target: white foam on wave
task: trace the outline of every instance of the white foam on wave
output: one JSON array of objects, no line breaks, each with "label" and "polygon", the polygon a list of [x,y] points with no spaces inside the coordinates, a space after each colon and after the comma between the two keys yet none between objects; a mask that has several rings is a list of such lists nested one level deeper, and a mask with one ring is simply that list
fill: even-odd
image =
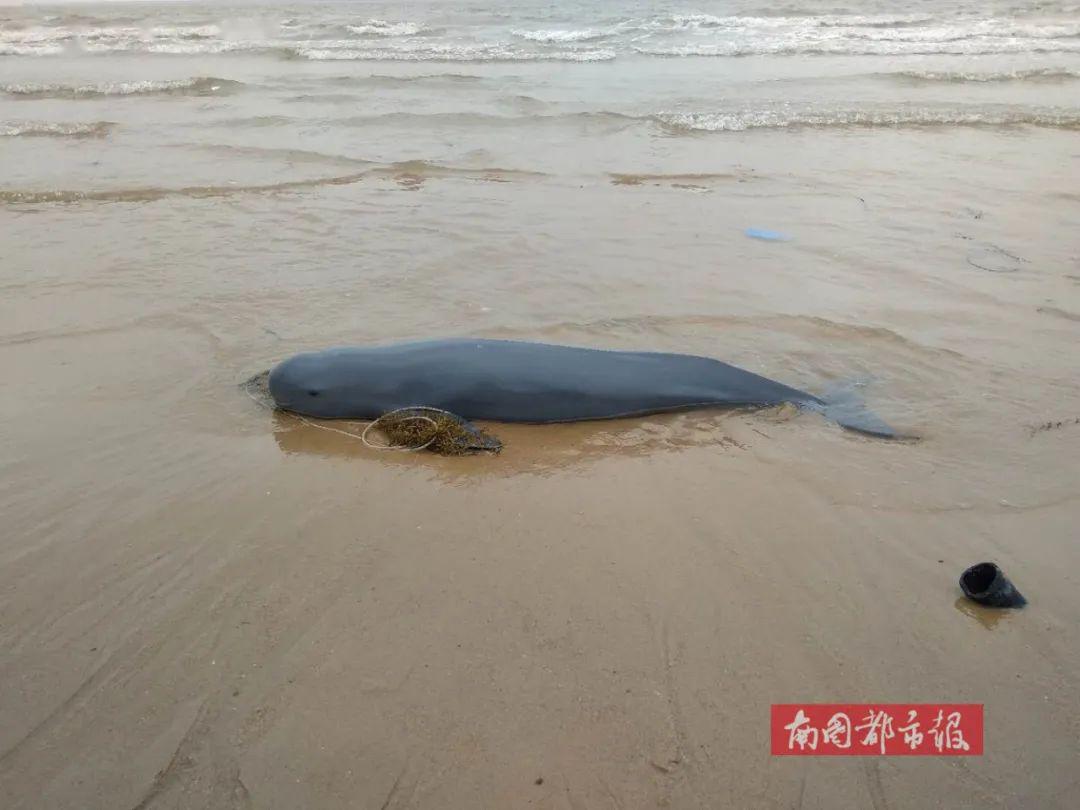
[{"label": "white foam on wave", "polygon": [[26,122],[6,123],[0,122],[0,137],[44,137],[77,138],[104,137],[114,125],[110,122],[69,123],[57,122],[28,121]]},{"label": "white foam on wave", "polygon": [[156,26],[152,27],[124,26],[63,29],[55,29],[55,37],[63,39],[80,39],[90,41],[126,41],[151,42],[158,40],[212,39],[221,36],[222,30],[216,25],[205,25],[203,26]]},{"label": "white foam on wave", "polygon": [[512,35],[527,40],[542,43],[566,43],[590,41],[600,39],[606,36],[606,32],[596,29],[582,29],[578,30],[570,29],[532,30],[514,29]]},{"label": "white foam on wave", "polygon": [[574,51],[535,52],[501,45],[458,45],[427,43],[416,46],[393,48],[356,48],[347,43],[337,43],[332,47],[295,47],[296,56],[314,61],[394,61],[491,62],[548,61],[585,62],[605,61],[615,59],[616,52],[605,49]]},{"label": "white foam on wave", "polygon": [[976,127],[1034,126],[1070,129],[1080,129],[1080,110],[1015,108],[997,109],[983,109],[908,107],[896,109],[844,109],[822,110],[783,107],[775,109],[764,109],[723,112],[661,112],[652,118],[669,130],[688,132],[734,132],[758,129],[819,128],[900,128],[945,126]]},{"label": "white foam on wave", "polygon": [[188,79],[168,80],[149,80],[80,85],[29,83],[0,85],[0,93],[23,98],[50,98],[71,99],[155,95],[212,95],[232,92],[241,87],[243,83],[215,77],[196,77]]},{"label": "white foam on wave", "polygon": [[804,28],[810,29],[824,25],[839,24],[841,19],[868,19],[860,17],[855,18],[800,16],[752,16],[748,15],[718,16],[706,14],[677,14],[627,19],[617,24],[613,30],[646,32],[654,34],[677,34],[682,33],[701,34],[760,29]]},{"label": "white foam on wave", "polygon": [[195,18],[169,25],[155,24],[155,17],[102,19],[72,16],[53,22],[0,30],[0,56],[52,56],[64,53],[129,53],[186,55],[277,52],[312,59],[415,61],[526,61],[531,60],[602,61],[628,54],[669,57],[810,54],[885,56],[943,54],[1080,53],[1080,20],[1063,16],[983,17],[953,14],[830,14],[798,16],[790,12],[781,16],[716,15],[701,13],[657,14],[579,27],[572,22],[558,28],[511,27],[510,23],[462,23],[431,29],[416,21],[371,19],[352,22],[317,14],[270,23],[255,19],[208,21]]},{"label": "white foam on wave", "polygon": [[887,40],[883,41],[797,37],[784,37],[756,41],[744,40],[668,46],[664,45],[637,45],[634,49],[638,54],[667,57],[724,57],[799,54],[885,56],[920,55],[976,55],[1042,53],[1080,53],[1080,39],[1064,40],[1001,38],[957,39],[936,42]]},{"label": "white foam on wave", "polygon": [[1068,39],[1080,36],[1080,24],[1020,24],[1002,20],[989,19],[942,26],[899,28],[872,28],[865,30],[852,30],[842,32],[846,37],[879,41],[914,42],[934,43],[986,38],[1017,39]]},{"label": "white foam on wave", "polygon": [[252,40],[213,40],[191,41],[164,40],[148,43],[137,41],[121,41],[90,43],[80,43],[81,51],[91,54],[126,53],[137,53],[171,55],[211,55],[250,51],[254,52],[276,49],[268,43]]},{"label": "white foam on wave", "polygon": [[424,26],[414,22],[394,22],[372,19],[362,24],[345,26],[349,31],[360,36],[390,37],[411,36],[418,34],[424,30]]},{"label": "white foam on wave", "polygon": [[51,29],[31,28],[29,29],[0,30],[0,56],[49,56],[63,53],[66,45],[74,36],[70,31],[58,31]]},{"label": "white foam on wave", "polygon": [[987,83],[1029,81],[1042,81],[1047,82],[1080,79],[1080,70],[1049,68],[1021,69],[1009,71],[979,72],[953,71],[911,70],[883,75],[914,81],[954,83],[962,83],[966,82]]},{"label": "white foam on wave", "polygon": [[67,40],[75,36],[72,32],[63,30],[31,28],[29,29],[18,29],[8,30],[0,29],[0,44],[27,44],[54,43]]},{"label": "white foam on wave", "polygon": [[199,25],[195,26],[108,26],[61,28],[40,28],[0,31],[0,55],[33,56],[50,56],[62,53],[157,52],[169,52],[174,46],[177,53],[221,52],[229,49],[227,40],[221,40],[222,30],[218,25]]},{"label": "white foam on wave", "polygon": [[65,50],[62,45],[55,43],[31,44],[0,43],[0,56],[50,56],[62,54]]},{"label": "white foam on wave", "polygon": [[691,32],[706,28],[715,28],[725,25],[725,21],[738,18],[723,18],[706,14],[677,14],[673,15],[659,15],[643,18],[633,18],[625,19],[612,26],[611,31],[615,33],[637,32],[664,33]]},{"label": "white foam on wave", "polygon": [[998,18],[967,18],[937,19],[922,15],[846,15],[758,17],[754,16],[671,15],[624,21],[615,27],[638,53],[667,56],[766,54],[792,52],[888,55],[895,53],[1006,53],[1025,51],[1073,51],[1080,34],[1080,22],[1057,19],[1039,21]]},{"label": "white foam on wave", "polygon": [[723,24],[723,19],[713,15],[696,13],[694,14],[677,14],[669,16],[666,19],[676,26],[687,27],[709,27]]},{"label": "white foam on wave", "polygon": [[152,37],[159,38],[206,39],[221,36],[222,30],[218,25],[210,24],[209,25],[169,27],[165,26],[152,27],[149,32]]}]

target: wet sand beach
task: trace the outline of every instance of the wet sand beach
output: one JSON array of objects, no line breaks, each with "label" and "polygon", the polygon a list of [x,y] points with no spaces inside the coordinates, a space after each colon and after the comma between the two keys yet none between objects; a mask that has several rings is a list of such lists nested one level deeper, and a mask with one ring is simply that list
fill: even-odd
[{"label": "wet sand beach", "polygon": [[[125,4],[0,8],[0,807],[9,808],[957,808],[1071,808],[1080,787],[1080,543],[1080,107],[1080,11],[1069,4],[839,8],[808,2],[782,12],[746,2],[684,7],[513,4],[496,12],[442,6]],[[919,442],[873,441],[796,409],[693,413],[563,426],[485,425],[506,443],[501,455],[457,458],[383,452],[253,402],[240,384],[290,354],[318,347],[464,335],[711,355],[813,393],[852,383],[875,412]],[[769,756],[769,705],[794,702],[985,703],[983,757],[798,758]],[[997,561],[1031,602],[1023,611],[991,612],[962,599],[957,576],[979,560]],[[748,238],[751,227],[782,232],[786,242]]]}]

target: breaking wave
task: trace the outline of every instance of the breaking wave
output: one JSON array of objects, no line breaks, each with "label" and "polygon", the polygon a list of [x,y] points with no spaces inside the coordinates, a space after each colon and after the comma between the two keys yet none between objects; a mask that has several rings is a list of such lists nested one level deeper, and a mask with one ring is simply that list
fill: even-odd
[{"label": "breaking wave", "polygon": [[382,86],[391,87],[401,85],[430,84],[442,85],[449,84],[473,84],[484,81],[485,77],[473,74],[457,73],[432,73],[428,74],[400,75],[373,74],[366,76],[342,76],[334,77],[323,80],[325,84],[349,87]]},{"label": "breaking wave", "polygon": [[885,75],[892,77],[919,82],[963,83],[968,82],[985,83],[1031,81],[1042,82],[1067,81],[1080,78],[1080,71],[1061,68],[1041,68],[1037,69],[1021,69],[1009,71],[987,72],[941,71],[903,71]]},{"label": "breaking wave", "polygon": [[409,126],[449,126],[486,128],[491,127],[533,127],[549,125],[557,126],[566,124],[587,125],[612,125],[619,126],[650,121],[651,117],[638,117],[610,111],[522,115],[518,116],[476,112],[438,112],[428,113],[396,112],[332,119],[332,123],[339,126],[362,127],[384,125]]},{"label": "breaking wave", "polygon": [[[1080,53],[1080,21],[1064,17],[978,17],[948,13],[933,17],[923,14],[847,14],[752,16],[721,16],[701,13],[653,15],[619,19],[588,19],[556,28],[527,28],[506,22],[507,14],[493,13],[479,23],[462,22],[433,29],[416,20],[351,20],[315,12],[300,19],[190,20],[186,24],[153,25],[153,17],[102,17],[67,14],[44,18],[31,26],[0,29],[0,56],[31,57],[66,53],[215,54],[274,54],[318,60],[463,61],[523,61],[534,60],[599,61],[635,54],[665,57],[736,56],[759,54],[855,54],[888,56],[911,54]],[[605,48],[588,47],[602,41]]]},{"label": "breaking wave", "polygon": [[1080,110],[953,109],[913,108],[894,110],[852,109],[825,111],[790,109],[720,112],[663,112],[652,118],[670,132],[733,132],[760,129],[814,128],[907,128],[930,127],[1003,127],[1029,126],[1073,130],[1080,129]]},{"label": "breaking wave", "polygon": [[915,55],[977,55],[1043,53],[1080,53],[1080,39],[1031,39],[984,37],[939,41],[916,40],[912,41],[851,39],[843,38],[835,39],[795,36],[756,40],[738,40],[680,45],[647,45],[635,46],[634,50],[641,55],[664,57],[730,57],[801,54],[810,55],[894,56]]},{"label": "breaking wave", "polygon": [[98,138],[107,136],[115,125],[111,122],[99,121],[86,123],[31,122],[9,123],[0,123],[0,137],[41,137],[64,138]]},{"label": "breaking wave", "polygon": [[808,105],[783,105],[713,111],[663,111],[652,114],[635,115],[609,110],[508,115],[484,112],[413,112],[401,111],[319,119],[303,117],[263,116],[215,121],[213,126],[235,128],[310,125],[365,128],[370,127],[501,129],[549,127],[587,128],[594,133],[619,131],[632,126],[657,126],[667,135],[809,128],[830,129],[880,129],[954,127],[1006,128],[1026,126],[1080,131],[1080,109],[1047,107],[983,106],[928,106],[825,108]]},{"label": "breaking wave", "polygon": [[594,62],[615,59],[617,55],[614,50],[606,49],[538,52],[502,45],[485,45],[429,43],[411,44],[407,47],[362,48],[352,47],[350,43],[334,42],[331,47],[307,46],[297,46],[293,50],[297,57],[313,61],[422,61],[445,62],[514,62],[537,61]]},{"label": "breaking wave", "polygon": [[53,42],[33,43],[20,44],[0,41],[0,56],[50,56],[64,53],[64,48],[61,44]]},{"label": "breaking wave", "polygon": [[638,20],[627,20],[620,23],[619,27],[626,29],[661,31],[677,31],[719,27],[724,26],[726,21],[739,20],[746,18],[732,17],[724,18],[707,14],[674,14],[672,15],[660,15]]},{"label": "breaking wave", "polygon": [[346,26],[347,30],[359,36],[386,37],[409,36],[416,35],[425,30],[421,24],[410,22],[394,22],[372,19],[363,24]]},{"label": "breaking wave", "polygon": [[535,30],[535,31],[516,29],[511,33],[518,38],[541,43],[561,43],[584,42],[597,40],[608,36],[607,32],[595,29],[567,30]]},{"label": "breaking wave", "polygon": [[198,77],[189,79],[158,81],[152,80],[85,85],[45,84],[10,84],[0,85],[0,92],[17,98],[34,99],[85,99],[109,97],[160,95],[180,95],[203,96],[228,94],[239,91],[245,85],[241,82],[213,77]]}]

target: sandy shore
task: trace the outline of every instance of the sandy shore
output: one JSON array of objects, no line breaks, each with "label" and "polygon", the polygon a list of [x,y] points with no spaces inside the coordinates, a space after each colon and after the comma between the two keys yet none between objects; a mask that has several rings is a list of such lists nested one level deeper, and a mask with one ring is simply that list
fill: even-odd
[{"label": "sandy shore", "polygon": [[[952,502],[951,479],[935,476],[929,448],[853,439],[812,417],[771,414],[688,415],[598,426],[497,429],[509,445],[501,457],[460,460],[373,454],[358,443],[266,412],[238,397],[228,417],[242,437],[184,432],[128,476],[97,481],[42,521],[34,544],[9,534],[3,558],[2,789],[7,807],[553,807],[1067,807],[1075,782],[1077,627],[1075,500],[1010,505]],[[768,707],[773,701],[985,701],[988,754],[978,759],[796,760],[768,756]],[[1001,617],[963,604],[954,580],[965,564],[985,556],[999,560],[1034,601],[1026,611]],[[75,453],[62,461],[66,476],[84,473]],[[173,500],[147,496],[149,489],[177,492]]]},{"label": "sandy shore", "polygon": [[[271,413],[247,397],[237,384],[278,357],[307,346],[375,340],[416,309],[416,282],[334,280],[290,292],[275,275],[277,242],[240,262],[266,222],[293,217],[294,196],[243,199],[243,225],[214,229],[216,201],[7,211],[5,330],[0,352],[3,541],[0,555],[0,805],[11,808],[363,808],[1070,807],[1076,790],[1078,633],[1077,452],[1074,321],[1041,310],[1077,311],[1057,242],[1031,243],[1037,269],[982,275],[946,249],[929,265],[918,251],[871,290],[857,280],[873,262],[834,263],[814,245],[756,246],[734,231],[729,249],[749,252],[754,272],[701,281],[693,251],[662,287],[604,280],[605,260],[597,255],[584,282],[609,293],[604,300],[544,296],[575,282],[540,273],[486,294],[495,318],[526,324],[561,306],[579,326],[487,326],[487,335],[713,353],[815,391],[825,376],[879,371],[864,393],[881,415],[924,438],[916,444],[879,442],[847,434],[811,413],[698,414],[566,427],[495,427],[507,448],[498,458],[447,459],[366,451],[360,442]],[[976,759],[782,760],[768,756],[769,704],[800,701],[985,702],[987,755]],[[958,573],[980,559],[996,559],[1032,601],[1022,613],[994,616],[959,601]],[[850,276],[801,315],[698,315],[785,288],[789,276],[827,277],[839,267]],[[696,198],[600,182],[583,191],[607,217],[651,199],[662,212]],[[474,188],[447,182],[424,190],[432,219]],[[644,299],[653,290],[696,290],[697,303]],[[623,244],[583,230],[580,244],[601,253]],[[340,209],[355,191],[341,188],[312,218]],[[372,190],[390,203],[412,205],[409,192]],[[631,313],[683,306],[691,314],[639,317]],[[472,315],[461,315],[450,333],[467,333]],[[996,206],[998,222],[1025,209]],[[528,242],[506,248],[527,263]],[[745,300],[729,296],[733,283],[751,290]],[[599,307],[625,316],[591,321]],[[453,313],[453,295],[431,311]],[[350,291],[371,304],[348,307]]]},{"label": "sandy shore", "polygon": [[[0,585],[0,804],[12,808],[361,808],[1070,807],[1077,785],[1078,566],[1075,383],[1065,376],[1075,322],[1039,311],[1039,302],[1071,313],[1064,279],[968,273],[939,297],[935,312],[876,307],[874,329],[811,316],[616,318],[582,328],[487,328],[487,335],[713,352],[811,389],[820,372],[883,369],[886,378],[865,388],[870,404],[923,441],[901,445],[853,437],[811,413],[693,414],[597,425],[495,429],[508,446],[499,458],[446,459],[370,452],[357,441],[263,410],[237,384],[292,348],[373,338],[397,313],[376,308],[368,326],[311,317],[340,310],[347,286],[286,295],[237,276],[214,275],[197,247],[146,267],[125,264],[143,236],[123,223],[151,212],[167,245],[169,224],[213,211],[171,203],[162,208],[49,209],[6,214],[13,290],[3,345]],[[977,759],[795,760],[768,756],[769,704],[800,701],[985,702],[987,755]],[[1033,602],[1024,612],[998,617],[963,604],[955,580],[966,565],[987,558],[998,561]],[[670,206],[669,193],[603,184],[586,193],[620,205],[638,193]],[[290,203],[287,198],[250,199],[252,228]],[[643,288],[631,284],[605,306],[632,313]],[[516,316],[514,288],[488,298],[502,317]],[[783,285],[781,264],[743,283]],[[35,244],[46,217],[65,237]],[[998,337],[1003,320],[1028,336],[1024,343]],[[426,192],[432,204],[456,192],[452,182]],[[598,301],[573,305],[582,324]],[[934,271],[956,272],[962,254]],[[536,276],[537,302],[551,280]]]}]

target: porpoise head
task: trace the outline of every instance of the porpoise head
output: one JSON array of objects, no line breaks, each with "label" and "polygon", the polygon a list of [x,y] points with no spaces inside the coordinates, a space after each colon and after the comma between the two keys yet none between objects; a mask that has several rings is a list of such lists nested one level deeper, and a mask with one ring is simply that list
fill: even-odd
[{"label": "porpoise head", "polygon": [[334,363],[332,354],[324,351],[296,355],[282,362],[270,371],[268,383],[269,391],[277,407],[284,410],[319,418],[341,418],[356,417],[362,415],[350,412],[344,390],[346,382]]}]

